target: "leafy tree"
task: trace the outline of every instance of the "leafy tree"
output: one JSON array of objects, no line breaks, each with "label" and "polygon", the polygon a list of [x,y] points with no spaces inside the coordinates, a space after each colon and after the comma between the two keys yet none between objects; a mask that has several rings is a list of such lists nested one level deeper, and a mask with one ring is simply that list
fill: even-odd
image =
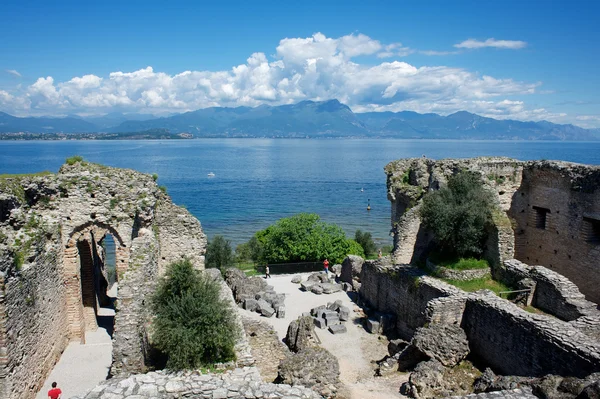
[{"label": "leafy tree", "polygon": [[326,258],[333,262],[341,262],[348,253],[350,245],[343,231],[339,226],[322,222],[317,214],[309,214],[304,213],[281,219],[274,224],[256,233],[254,237],[257,240],[253,242],[253,259],[260,263],[277,263],[311,261],[319,261]]},{"label": "leafy tree", "polygon": [[347,255],[357,255],[362,257],[365,258],[365,253],[363,248],[357,241],[352,239],[348,239],[348,248]]},{"label": "leafy tree", "polygon": [[174,370],[193,369],[235,359],[234,347],[238,331],[234,319],[234,311],[226,300],[220,298],[220,285],[210,277],[195,270],[189,260],[183,260],[169,265],[165,277],[161,279],[152,300],[153,311],[156,316],[153,322],[153,344],[167,356],[166,368]]},{"label": "leafy tree", "polygon": [[354,239],[363,249],[365,256],[369,256],[373,255],[377,253],[377,248],[375,243],[370,232],[362,232],[359,228],[355,233],[355,237]]},{"label": "leafy tree", "polygon": [[246,262],[252,260],[252,254],[249,242],[245,243],[242,243],[237,245],[235,250],[234,259],[237,262]]},{"label": "leafy tree", "polygon": [[422,207],[420,212],[423,225],[434,233],[440,252],[449,256],[467,257],[472,256],[479,257],[483,253],[484,245],[487,236],[487,232],[492,223],[492,212],[496,206],[492,193],[484,188],[480,176],[470,172],[463,171],[449,178],[447,186],[437,191],[429,193],[424,197]]},{"label": "leafy tree", "polygon": [[219,235],[215,235],[212,240],[208,243],[206,251],[206,258],[205,260],[207,268],[216,268],[220,270],[229,265],[233,262],[233,255],[230,241]]}]

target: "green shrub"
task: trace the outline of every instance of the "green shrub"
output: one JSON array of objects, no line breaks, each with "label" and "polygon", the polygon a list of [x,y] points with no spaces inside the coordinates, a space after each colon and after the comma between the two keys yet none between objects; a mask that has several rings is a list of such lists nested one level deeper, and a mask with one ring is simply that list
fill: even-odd
[{"label": "green shrub", "polygon": [[368,257],[377,254],[377,248],[375,243],[370,232],[362,232],[359,228],[355,233],[355,237],[354,239],[363,249],[364,254]]},{"label": "green shrub", "polygon": [[74,165],[74,164],[79,162],[83,162],[83,157],[78,155],[74,156],[73,156],[66,159],[66,163],[69,165]]},{"label": "green shrub", "polygon": [[356,255],[365,258],[365,253],[363,247],[356,241],[352,239],[348,239],[348,246],[347,255]]},{"label": "green shrub", "polygon": [[163,185],[159,186],[158,187],[158,188],[162,193],[167,194],[167,190],[166,186],[161,186]]},{"label": "green shrub", "polygon": [[167,358],[166,367],[171,370],[194,369],[211,366],[219,362],[226,362],[235,358],[234,346],[239,332],[234,320],[234,311],[226,300],[221,298],[219,284],[206,275],[195,270],[189,260],[183,260],[169,265],[166,275],[160,282],[152,299],[153,311],[156,316],[153,323],[153,343]]},{"label": "green shrub", "polygon": [[152,175],[153,180],[156,182],[158,179],[158,174],[154,173]]},{"label": "green shrub", "polygon": [[253,259],[258,263],[313,262],[327,258],[334,263],[339,263],[347,256],[350,244],[343,231],[339,226],[322,222],[317,214],[309,214],[304,213],[281,219],[264,230],[259,231],[255,235],[256,240],[253,244]]},{"label": "green shrub", "polygon": [[480,176],[470,172],[463,171],[449,178],[447,187],[428,194],[424,197],[421,212],[421,218],[424,226],[433,232],[439,251],[448,256],[467,257],[478,257],[482,255],[488,230],[492,224],[492,213],[496,207],[492,193],[484,188]]},{"label": "green shrub", "polygon": [[205,262],[207,268],[215,268],[222,270],[226,267],[231,265],[234,260],[230,241],[219,235],[215,235],[211,241],[207,245]]}]

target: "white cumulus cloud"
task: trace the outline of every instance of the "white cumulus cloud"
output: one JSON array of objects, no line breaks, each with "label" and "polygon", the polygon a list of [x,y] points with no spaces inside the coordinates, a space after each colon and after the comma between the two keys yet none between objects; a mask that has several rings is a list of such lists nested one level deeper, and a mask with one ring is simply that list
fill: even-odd
[{"label": "white cumulus cloud", "polygon": [[[251,54],[244,63],[219,71],[188,70],[173,74],[156,71],[150,66],[136,71],[116,71],[105,76],[87,75],[79,76],[57,83],[51,76],[39,78],[30,86],[10,91],[0,91],[0,110],[17,115],[61,115],[72,113],[83,115],[103,114],[115,111],[128,113],[137,112],[160,114],[186,111],[215,106],[248,106],[289,104],[304,100],[323,100],[335,98],[348,105],[355,111],[388,111],[413,110],[419,112],[435,112],[445,114],[463,110],[500,118],[557,120],[564,117],[539,108],[531,109],[523,99],[528,95],[540,92],[540,82],[526,82],[484,75],[462,68],[439,65],[429,66],[417,66],[398,60],[412,50],[399,43],[382,43],[363,34],[351,34],[334,39],[317,32],[309,38],[282,38],[271,57],[259,52]],[[395,58],[383,61],[377,58]]]},{"label": "white cumulus cloud", "polygon": [[469,39],[455,45],[453,46],[457,48],[478,49],[487,47],[491,47],[505,49],[520,49],[526,47],[527,43],[523,41],[507,40],[497,40],[493,38],[489,38],[488,40],[482,41],[474,39]]}]

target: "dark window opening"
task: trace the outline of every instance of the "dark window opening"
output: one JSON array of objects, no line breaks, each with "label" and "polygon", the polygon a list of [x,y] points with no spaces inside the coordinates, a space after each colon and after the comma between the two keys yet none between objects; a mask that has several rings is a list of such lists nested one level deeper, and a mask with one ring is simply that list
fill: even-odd
[{"label": "dark window opening", "polygon": [[550,212],[550,209],[538,207],[536,206],[531,207],[534,209],[535,213],[535,227],[541,229],[546,229],[547,220],[547,216]]},{"label": "dark window opening", "polygon": [[587,217],[583,217],[582,233],[583,237],[588,243],[595,244],[600,244],[600,220]]}]

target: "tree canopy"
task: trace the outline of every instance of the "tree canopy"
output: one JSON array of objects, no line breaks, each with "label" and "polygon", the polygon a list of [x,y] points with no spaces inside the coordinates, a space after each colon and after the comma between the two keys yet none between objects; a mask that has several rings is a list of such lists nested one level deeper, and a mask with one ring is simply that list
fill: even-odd
[{"label": "tree canopy", "polygon": [[339,226],[322,222],[317,214],[304,213],[281,219],[265,229],[257,232],[249,244],[255,261],[262,263],[277,263],[311,261],[319,261],[327,258],[333,262],[339,263],[349,254],[360,250],[353,244],[354,240],[347,239],[343,231]]},{"label": "tree canopy", "polygon": [[484,188],[483,183],[480,176],[471,172],[463,171],[449,178],[447,186],[428,194],[424,198],[420,213],[423,225],[433,232],[440,251],[449,256],[467,257],[472,256],[478,257],[482,255],[489,228],[492,224],[492,213],[496,206],[492,193]]},{"label": "tree canopy", "polygon": [[215,235],[212,240],[208,243],[206,251],[206,257],[205,264],[207,268],[217,268],[222,271],[226,267],[231,265],[234,260],[234,258],[231,246],[230,241],[219,235]]},{"label": "tree canopy", "polygon": [[155,316],[152,337],[153,345],[167,356],[166,368],[174,370],[193,369],[235,359],[234,347],[238,331],[237,326],[234,321],[234,311],[226,300],[220,298],[220,285],[209,276],[194,269],[189,260],[183,260],[169,265],[165,276],[161,280],[152,299],[152,305]]}]

